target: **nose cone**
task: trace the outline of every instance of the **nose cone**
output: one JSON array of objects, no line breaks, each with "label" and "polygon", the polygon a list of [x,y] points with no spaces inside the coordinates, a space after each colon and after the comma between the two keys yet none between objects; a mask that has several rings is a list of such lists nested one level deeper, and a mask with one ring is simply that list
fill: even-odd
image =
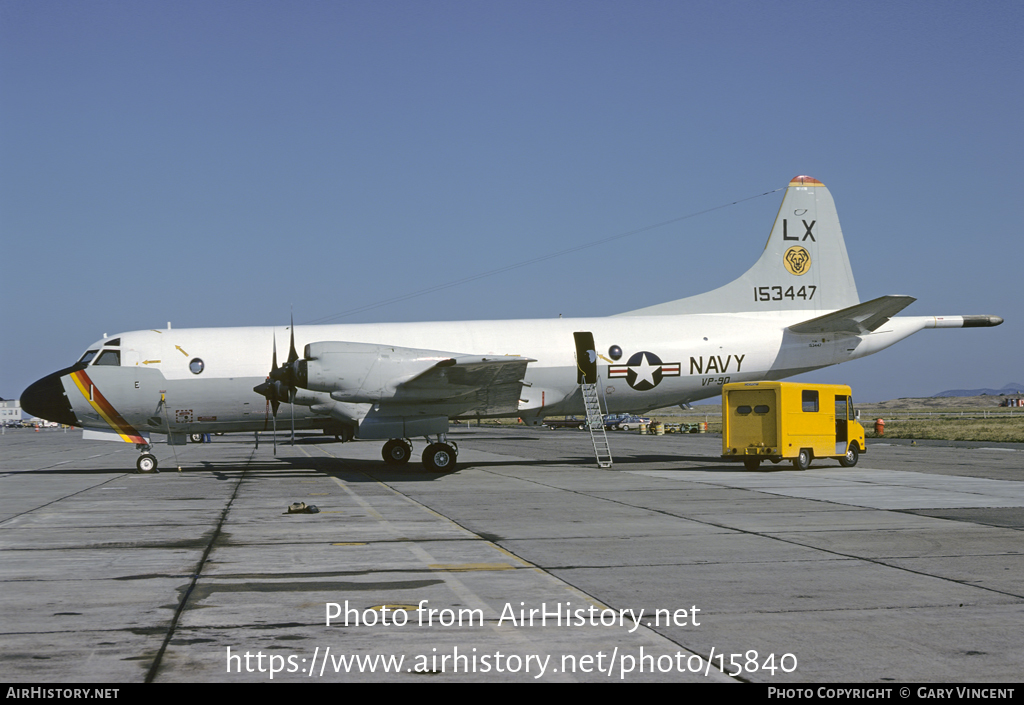
[{"label": "nose cone", "polygon": [[74,413],[61,381],[63,376],[72,372],[76,368],[67,368],[44,377],[30,385],[22,394],[20,400],[22,409],[30,415],[39,417],[49,421],[68,425],[79,426],[80,424]]}]

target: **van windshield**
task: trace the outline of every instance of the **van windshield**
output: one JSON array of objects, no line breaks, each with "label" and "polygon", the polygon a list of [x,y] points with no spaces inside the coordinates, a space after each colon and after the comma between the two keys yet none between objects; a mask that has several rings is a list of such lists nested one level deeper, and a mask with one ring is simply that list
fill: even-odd
[{"label": "van windshield", "polygon": [[852,401],[852,397],[837,395],[835,399],[835,418],[838,420],[844,419],[848,421],[854,420],[854,411]]}]

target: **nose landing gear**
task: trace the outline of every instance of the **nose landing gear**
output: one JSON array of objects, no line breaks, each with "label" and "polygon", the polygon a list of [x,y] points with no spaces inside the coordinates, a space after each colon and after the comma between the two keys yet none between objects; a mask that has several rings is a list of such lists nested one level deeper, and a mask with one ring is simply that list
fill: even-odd
[{"label": "nose landing gear", "polygon": [[142,452],[137,461],[137,472],[141,474],[158,473],[158,459],[149,451],[153,450],[149,444],[136,444],[136,449]]}]

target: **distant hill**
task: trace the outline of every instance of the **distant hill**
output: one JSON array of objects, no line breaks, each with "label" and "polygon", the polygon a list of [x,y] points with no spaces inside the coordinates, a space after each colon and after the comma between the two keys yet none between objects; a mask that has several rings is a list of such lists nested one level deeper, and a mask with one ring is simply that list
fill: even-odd
[{"label": "distant hill", "polygon": [[986,396],[1014,395],[1024,393],[1024,385],[1016,383],[1011,383],[1006,385],[1001,389],[991,389],[987,388],[981,389],[961,389],[949,390],[933,395],[935,397],[953,397]]}]

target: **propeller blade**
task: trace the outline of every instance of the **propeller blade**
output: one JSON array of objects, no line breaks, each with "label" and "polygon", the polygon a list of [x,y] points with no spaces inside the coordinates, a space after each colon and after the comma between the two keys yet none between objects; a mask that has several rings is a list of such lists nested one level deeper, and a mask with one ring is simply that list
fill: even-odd
[{"label": "propeller blade", "polygon": [[[276,381],[272,386],[273,390],[273,398],[271,402],[273,421],[273,454],[276,458],[276,418],[280,403],[278,397],[278,389]],[[277,369],[276,342],[276,332],[275,330],[273,341],[273,350],[271,374]],[[270,378],[268,375],[268,383]]]},{"label": "propeller blade", "polygon": [[292,313],[291,319],[290,332],[291,330],[290,343],[290,349],[287,363],[290,367],[299,357],[295,348],[294,325],[294,317]]},{"label": "propeller blade", "polygon": [[275,420],[282,400],[288,397],[289,393],[283,390],[289,390],[291,386],[290,376],[286,372],[286,368],[278,368],[276,348],[276,333],[272,345],[272,368],[265,382],[253,388],[253,390],[267,399]]}]

